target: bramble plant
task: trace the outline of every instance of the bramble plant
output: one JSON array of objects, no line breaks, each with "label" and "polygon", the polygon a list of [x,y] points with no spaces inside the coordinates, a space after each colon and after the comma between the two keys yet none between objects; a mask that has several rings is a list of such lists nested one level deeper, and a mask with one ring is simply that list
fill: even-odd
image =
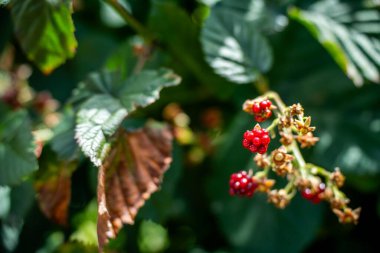
[{"label": "bramble plant", "polygon": [[[11,253],[26,252],[49,253],[137,252],[146,253],[177,252],[202,253],[274,253],[378,251],[378,236],[372,232],[380,226],[380,110],[380,21],[379,0],[37,0],[0,0],[0,252]],[[323,212],[327,207],[331,209],[343,226],[329,213]]]},{"label": "bramble plant", "polygon": [[[341,223],[358,223],[361,208],[352,209],[347,206],[349,200],[340,189],[344,185],[345,178],[338,167],[333,172],[311,163],[306,163],[299,148],[306,148],[314,146],[320,139],[312,134],[316,127],[311,126],[311,116],[306,116],[301,104],[294,104],[287,107],[275,92],[268,92],[262,96],[252,100],[247,100],[243,105],[243,111],[253,115],[256,122],[262,122],[270,118],[273,112],[275,118],[267,128],[263,128],[257,123],[252,130],[247,130],[243,136],[243,147],[256,154],[254,160],[260,170],[253,174],[252,169],[248,172],[244,171],[232,174],[230,180],[230,194],[234,195],[252,197],[255,190],[266,193],[268,197],[268,202],[283,210],[295,195],[299,191],[304,198],[317,205],[322,200],[329,202],[332,210],[337,216]],[[278,176],[285,177],[288,182],[284,188],[274,189],[275,180],[268,178],[270,170],[274,171]],[[274,149],[270,154],[266,154],[270,141],[269,135],[273,137],[281,137],[279,141],[281,146]],[[273,100],[275,105],[271,105]]]}]

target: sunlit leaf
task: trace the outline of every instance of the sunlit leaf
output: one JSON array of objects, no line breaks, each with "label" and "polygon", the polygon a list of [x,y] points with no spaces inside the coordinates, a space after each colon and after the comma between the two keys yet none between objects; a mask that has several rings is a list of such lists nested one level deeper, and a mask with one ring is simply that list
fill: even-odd
[{"label": "sunlit leaf", "polygon": [[234,12],[226,8],[216,6],[212,11],[210,16],[206,21],[202,31],[201,38],[203,49],[208,62],[215,72],[236,83],[247,83],[256,80],[259,75],[268,71],[272,64],[272,51],[270,46],[266,39],[261,33],[258,28],[254,26]]},{"label": "sunlit leaf", "polygon": [[147,126],[147,127],[132,132],[120,131],[117,137],[117,141],[114,145],[110,153],[105,160],[104,165],[100,167],[98,179],[98,235],[99,247],[101,250],[109,238],[115,238],[123,224],[133,224],[138,211],[144,204],[151,194],[158,190],[164,173],[168,168],[171,161],[172,135],[168,128],[164,127]]},{"label": "sunlit leaf", "polygon": [[354,12],[349,5],[333,1],[323,1],[312,6],[310,10],[301,10],[293,7],[289,12],[290,17],[304,25],[329,53],[346,74],[357,86],[361,86],[366,79],[376,83],[380,83],[380,76],[379,72],[380,64],[380,40],[371,33],[378,33],[379,31],[374,31],[372,27],[379,29],[378,23],[380,22],[380,12],[374,9],[368,9]]},{"label": "sunlit leaf", "polygon": [[74,101],[86,101],[81,105],[77,114],[76,131],[75,136],[82,150],[91,160],[96,166],[100,166],[102,162],[109,150],[110,144],[108,141],[108,137],[112,136],[118,128],[125,117],[139,107],[144,107],[156,101],[162,88],[177,85],[181,79],[171,71],[166,69],[155,71],[145,70],[123,81],[116,73],[103,72],[99,74],[92,74],[87,81],[81,84],[79,88],[74,95]]},{"label": "sunlit leaf", "polygon": [[60,1],[22,0],[11,0],[12,12],[15,32],[20,42],[22,47],[29,59],[35,63],[44,73],[49,73],[68,59],[74,56],[77,44],[74,34],[74,27],[71,15],[71,1],[67,0]]},{"label": "sunlit leaf", "polygon": [[36,157],[34,153],[35,146],[34,143],[34,139],[31,133],[31,126],[26,112],[22,110],[14,112],[8,111],[2,107],[0,107],[0,165],[1,163],[0,172],[0,185],[13,185],[21,182],[23,178],[38,168]]}]

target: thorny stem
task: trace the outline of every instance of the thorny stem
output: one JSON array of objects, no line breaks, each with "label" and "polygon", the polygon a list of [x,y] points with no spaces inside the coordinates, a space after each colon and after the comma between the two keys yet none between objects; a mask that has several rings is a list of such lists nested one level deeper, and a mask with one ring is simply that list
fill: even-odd
[{"label": "thorny stem", "polygon": [[111,6],[130,26],[146,40],[146,42],[151,42],[154,40],[154,36],[151,31],[150,31],[143,26],[139,21],[135,19],[129,11],[121,4],[120,4],[118,0],[104,0],[104,3],[105,2]]}]

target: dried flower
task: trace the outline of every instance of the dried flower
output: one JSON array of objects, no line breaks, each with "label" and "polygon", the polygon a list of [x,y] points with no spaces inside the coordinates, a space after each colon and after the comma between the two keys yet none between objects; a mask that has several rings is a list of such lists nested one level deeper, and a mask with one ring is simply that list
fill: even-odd
[{"label": "dried flower", "polygon": [[293,141],[293,135],[282,131],[280,133],[281,139],[280,137],[280,142],[285,146],[289,146]]},{"label": "dried flower", "polygon": [[273,190],[268,193],[268,202],[272,203],[277,207],[281,209],[283,209],[289,204],[290,198],[286,191],[283,189],[279,189],[281,190]]},{"label": "dried flower", "polygon": [[304,110],[301,104],[299,103],[295,104],[293,104],[293,105],[289,107],[290,111],[290,113],[292,116],[296,115],[303,116],[304,112]]},{"label": "dried flower", "polygon": [[343,210],[337,209],[333,209],[333,211],[337,216],[339,220],[339,222],[345,224],[350,223],[357,224],[360,214],[361,208],[357,208],[353,210],[350,208],[344,208]]},{"label": "dried flower", "polygon": [[330,179],[337,187],[342,187],[344,185],[345,179],[344,175],[341,172],[339,168],[335,168],[335,171],[331,174]]},{"label": "dried flower", "polygon": [[259,154],[258,152],[254,158],[254,160],[257,166],[261,168],[265,168],[269,166],[270,164],[270,162],[266,154]]},{"label": "dried flower", "polygon": [[293,122],[293,117],[292,119],[289,115],[285,115],[280,117],[279,118],[279,128],[280,130],[284,128],[287,128],[291,127]]},{"label": "dried flower", "polygon": [[315,127],[310,126],[311,122],[311,117],[309,116],[310,117],[306,117],[304,121],[296,120],[295,121],[295,125],[299,132],[300,133],[303,135],[308,134],[306,133],[313,132],[315,129]]},{"label": "dried flower", "polygon": [[319,140],[319,138],[314,136],[310,131],[309,133],[308,133],[304,135],[300,135],[296,137],[297,141],[301,144],[301,148],[304,148],[314,146]]},{"label": "dried flower", "polygon": [[258,185],[257,187],[257,191],[262,192],[269,192],[272,187],[274,186],[275,182],[275,180],[266,178],[257,179],[257,178],[255,179]]},{"label": "dried flower", "polygon": [[273,151],[272,154],[272,160],[274,164],[273,167],[273,171],[275,171],[278,175],[283,176],[293,172],[293,166],[291,162],[293,160],[293,156],[288,154],[287,153],[285,146],[281,146],[280,148]]},{"label": "dried flower", "polygon": [[341,209],[345,207],[349,202],[349,200],[345,198],[342,198],[332,197],[329,199],[331,206],[331,208],[334,209]]},{"label": "dried flower", "polygon": [[248,113],[253,114],[252,109],[252,107],[256,101],[254,100],[246,100],[243,104],[242,108],[243,110],[244,111]]}]

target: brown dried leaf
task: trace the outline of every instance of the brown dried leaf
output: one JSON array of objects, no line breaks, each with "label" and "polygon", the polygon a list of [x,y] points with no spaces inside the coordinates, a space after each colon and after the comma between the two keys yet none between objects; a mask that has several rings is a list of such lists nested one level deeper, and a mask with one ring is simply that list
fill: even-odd
[{"label": "brown dried leaf", "polygon": [[35,187],[37,192],[37,197],[40,208],[46,217],[61,225],[67,225],[68,207],[70,202],[71,196],[71,173],[75,167],[74,163],[66,164],[68,163],[60,163],[57,167],[53,168],[56,169],[55,174],[51,174],[44,178],[39,180],[35,183]]},{"label": "brown dried leaf", "polygon": [[98,234],[99,250],[101,251],[110,238],[115,238],[123,224],[133,224],[138,211],[143,206],[145,202],[159,187],[164,173],[168,168],[171,162],[172,138],[172,133],[167,127],[161,128],[154,128],[147,126],[134,132],[118,131],[117,140],[105,161],[99,170],[98,179]]}]

